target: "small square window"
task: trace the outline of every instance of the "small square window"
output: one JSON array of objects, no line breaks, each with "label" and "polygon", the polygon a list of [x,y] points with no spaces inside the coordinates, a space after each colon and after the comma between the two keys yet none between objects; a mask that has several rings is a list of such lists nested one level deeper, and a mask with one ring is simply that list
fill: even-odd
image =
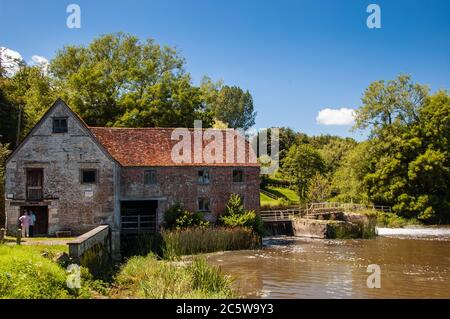
[{"label": "small square window", "polygon": [[91,184],[96,183],[97,179],[97,171],[95,170],[90,169],[88,170],[82,170],[81,183],[84,184]]},{"label": "small square window", "polygon": [[144,173],[144,184],[147,185],[155,185],[157,182],[157,177],[156,170],[146,170]]},{"label": "small square window", "polygon": [[236,183],[242,183],[244,180],[244,175],[242,170],[233,170],[233,182]]},{"label": "small square window", "polygon": [[53,118],[53,133],[67,133],[68,131],[68,125],[67,118]]},{"label": "small square window", "polygon": [[207,198],[199,198],[198,201],[198,208],[200,212],[209,212],[210,210],[210,200]]},{"label": "small square window", "polygon": [[208,184],[209,184],[210,180],[210,176],[208,171],[206,170],[199,170],[198,173],[198,183],[203,185]]}]

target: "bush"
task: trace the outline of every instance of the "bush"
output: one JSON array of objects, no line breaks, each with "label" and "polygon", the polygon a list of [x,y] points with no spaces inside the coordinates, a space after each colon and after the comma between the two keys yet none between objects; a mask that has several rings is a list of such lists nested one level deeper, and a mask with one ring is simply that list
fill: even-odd
[{"label": "bush", "polygon": [[368,210],[367,211],[363,211],[362,213],[376,216],[377,226],[384,227],[395,228],[399,228],[404,227],[410,225],[420,225],[421,223],[415,219],[409,219],[396,215],[398,214],[378,211]]},{"label": "bush", "polygon": [[175,259],[183,255],[191,255],[201,253],[205,253],[230,250],[251,249],[259,248],[261,243],[260,237],[254,234],[251,229],[241,227],[229,228],[222,227],[210,228],[203,228],[198,227],[192,228],[173,230],[163,230],[161,234],[163,239],[163,258],[168,259]]},{"label": "bush", "polygon": [[231,298],[235,297],[231,288],[231,280],[222,274],[219,268],[210,266],[207,263],[205,259],[194,259],[190,265],[177,265],[170,262],[158,260],[155,255],[151,254],[145,257],[133,257],[124,265],[116,278],[117,286],[112,296],[122,298],[126,297],[141,298],[194,298],[198,299],[211,298]]},{"label": "bush", "polygon": [[226,210],[226,214],[220,218],[220,220],[224,226],[233,228],[236,227],[244,227],[252,229],[255,233],[261,236],[264,235],[265,231],[262,219],[253,211],[246,211],[243,206],[242,201],[239,195],[233,194],[230,198],[227,205]]},{"label": "bush", "polygon": [[164,214],[165,228],[170,229],[180,229],[197,226],[204,227],[208,226],[209,222],[205,220],[203,214],[199,212],[192,213],[185,209],[181,204],[177,203],[169,208]]}]

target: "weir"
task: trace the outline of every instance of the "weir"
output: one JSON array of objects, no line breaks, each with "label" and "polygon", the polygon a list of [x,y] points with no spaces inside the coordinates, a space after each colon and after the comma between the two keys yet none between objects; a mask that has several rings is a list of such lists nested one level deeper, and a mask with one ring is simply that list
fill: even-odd
[{"label": "weir", "polygon": [[376,217],[368,215],[355,213],[358,211],[370,209],[374,211],[390,211],[390,207],[384,206],[368,206],[359,204],[331,202],[332,203],[314,203],[306,205],[304,208],[299,208],[279,210],[273,210],[261,211],[260,215],[270,235],[283,235],[303,237],[322,238],[367,238],[375,236]]}]

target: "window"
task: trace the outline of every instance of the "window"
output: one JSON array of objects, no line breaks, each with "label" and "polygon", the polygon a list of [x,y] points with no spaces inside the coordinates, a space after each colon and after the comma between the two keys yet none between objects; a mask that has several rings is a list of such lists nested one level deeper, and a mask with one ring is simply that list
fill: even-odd
[{"label": "window", "polygon": [[233,170],[233,182],[236,183],[242,183],[244,180],[244,175],[242,170]]},{"label": "window", "polygon": [[53,133],[67,133],[68,129],[67,120],[67,118],[53,118]]},{"label": "window", "polygon": [[82,170],[81,179],[81,183],[84,184],[91,184],[96,183],[97,179],[97,171],[93,169],[84,169],[86,170]]},{"label": "window", "polygon": [[210,200],[207,198],[199,198],[198,201],[198,210],[201,212],[209,212],[210,210]]},{"label": "window", "polygon": [[146,170],[144,173],[144,184],[147,185],[155,185],[157,182],[157,177],[156,170]]},{"label": "window", "polygon": [[209,184],[210,180],[210,176],[208,171],[206,170],[199,170],[198,173],[198,183],[201,184],[206,185],[204,184]]}]

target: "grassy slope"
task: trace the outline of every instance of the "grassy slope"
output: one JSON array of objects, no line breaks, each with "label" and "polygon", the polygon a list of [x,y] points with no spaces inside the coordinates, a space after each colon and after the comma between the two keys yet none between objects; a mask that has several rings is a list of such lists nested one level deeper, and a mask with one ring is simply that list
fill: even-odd
[{"label": "grassy slope", "polygon": [[282,197],[288,200],[292,203],[297,204],[299,203],[299,198],[296,192],[295,191],[288,188],[278,187],[274,187],[271,186],[267,187],[267,190],[272,193],[279,197]]},{"label": "grassy slope", "polygon": [[269,197],[262,193],[260,193],[260,205],[263,206],[275,206],[279,205],[279,200],[276,200]]},{"label": "grassy slope", "polygon": [[279,197],[279,199],[274,199],[269,197],[262,193],[260,193],[260,205],[263,206],[276,206],[281,204],[280,199],[282,198],[288,201],[292,204],[299,204],[299,198],[295,191],[292,190],[288,188],[270,186],[266,188],[266,192],[267,191]]},{"label": "grassy slope", "polygon": [[67,252],[67,246],[42,246],[36,245],[30,246],[4,245],[0,245],[0,299],[46,299],[91,298],[94,286],[96,290],[104,290],[104,286],[100,282],[94,281],[86,269],[81,268],[81,283],[82,285],[80,289],[69,289],[66,283],[67,277],[66,270],[57,263],[52,260],[58,253]]}]

